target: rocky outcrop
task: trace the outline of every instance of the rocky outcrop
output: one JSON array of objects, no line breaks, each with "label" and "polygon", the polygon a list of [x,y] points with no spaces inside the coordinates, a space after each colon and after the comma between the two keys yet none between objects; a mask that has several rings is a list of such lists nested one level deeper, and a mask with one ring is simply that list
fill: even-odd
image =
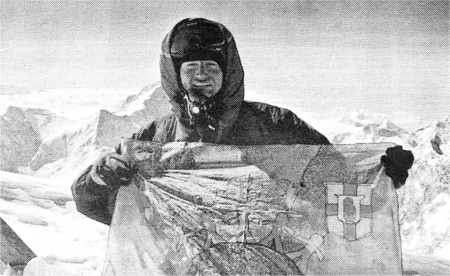
[{"label": "rocky outcrop", "polygon": [[30,122],[26,121],[26,119],[23,110],[16,108],[8,108],[7,113],[1,117],[0,124],[1,141],[0,166],[1,170],[13,172],[18,172],[18,167],[22,166],[26,166],[38,149],[41,141],[38,133],[33,128]]},{"label": "rocky outcrop", "polygon": [[66,140],[67,136],[63,135],[56,140],[53,136],[49,137],[43,141],[40,145],[38,150],[31,160],[29,165],[32,170],[37,170],[46,164],[54,162],[62,158],[67,157],[68,151]]},{"label": "rocky outcrop", "polygon": [[440,147],[440,146],[442,142],[442,141],[438,135],[436,135],[430,142],[434,151],[439,154],[442,155],[443,155],[443,153]]},{"label": "rocky outcrop", "polygon": [[415,141],[417,145],[421,145],[417,148],[425,153],[429,154],[431,150],[440,155],[445,155],[446,151],[450,150],[449,139],[450,141],[450,116],[445,119],[441,121],[434,122],[434,123],[424,128],[418,130],[412,134],[410,139]]},{"label": "rocky outcrop", "polygon": [[34,108],[9,107],[6,112],[1,117],[0,129],[1,135],[1,150],[0,165],[2,170],[14,172],[18,172],[18,168],[27,165],[38,150],[41,142],[49,135],[56,132],[65,126],[69,125],[71,120],[57,115],[47,110]]}]

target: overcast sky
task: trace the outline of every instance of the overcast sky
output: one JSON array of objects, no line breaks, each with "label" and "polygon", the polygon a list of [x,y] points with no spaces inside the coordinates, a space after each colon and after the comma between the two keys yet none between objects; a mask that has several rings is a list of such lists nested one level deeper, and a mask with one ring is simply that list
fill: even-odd
[{"label": "overcast sky", "polygon": [[138,88],[159,80],[159,55],[160,43],[165,33],[177,22],[186,17],[206,17],[224,23],[235,36],[246,74],[246,93],[249,98],[303,106],[305,108],[326,110],[338,106],[353,108],[375,106],[379,109],[410,111],[441,118],[447,114],[450,102],[449,73],[449,1],[238,1],[140,1],[57,1],[7,1],[1,0],[1,84],[22,86],[30,89],[95,88]]}]

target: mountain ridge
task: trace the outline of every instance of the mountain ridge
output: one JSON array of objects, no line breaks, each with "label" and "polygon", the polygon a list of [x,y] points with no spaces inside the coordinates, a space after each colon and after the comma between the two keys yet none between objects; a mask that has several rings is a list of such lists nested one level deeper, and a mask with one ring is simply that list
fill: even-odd
[{"label": "mountain ridge", "polygon": [[[139,93],[128,97],[118,105],[114,111],[100,110],[88,118],[77,121],[59,119],[52,113],[46,110],[11,107],[2,117],[2,156],[10,156],[21,162],[2,159],[2,170],[6,170],[63,181],[63,185],[68,187],[78,175],[104,153],[113,151],[123,137],[128,137],[154,119],[170,112],[170,105],[166,95],[158,83],[144,87]],[[450,222],[450,197],[449,189],[450,175],[449,165],[450,147],[450,116],[421,128],[413,132],[408,132],[388,118],[365,111],[357,111],[343,117],[340,122],[344,127],[342,132],[330,138],[335,143],[343,144],[392,142],[412,151],[416,158],[405,186],[397,191],[399,195],[401,231],[404,247],[408,250],[445,256],[450,255],[450,243],[448,239],[449,224],[438,223],[443,221]]]}]

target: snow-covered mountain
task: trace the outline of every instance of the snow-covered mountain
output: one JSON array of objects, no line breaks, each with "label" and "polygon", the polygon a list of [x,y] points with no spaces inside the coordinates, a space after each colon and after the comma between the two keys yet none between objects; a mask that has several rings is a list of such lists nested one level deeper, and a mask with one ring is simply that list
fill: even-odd
[{"label": "snow-covered mountain", "polygon": [[121,116],[133,116],[138,117],[137,114],[145,113],[153,115],[158,114],[161,116],[169,112],[170,108],[169,99],[167,95],[161,87],[159,82],[149,85],[145,87],[137,94],[129,96],[115,108],[114,114]]},{"label": "snow-covered mountain", "polygon": [[[158,85],[144,87],[140,93],[121,104],[115,114],[105,110],[101,110],[88,118],[75,122],[59,117],[47,110],[14,107],[10,107],[1,117],[2,171],[19,172],[34,176],[4,172],[0,172],[0,215],[11,226],[39,257],[31,261],[25,270],[25,275],[100,275],[105,251],[107,227],[84,216],[77,212],[70,191],[70,186],[74,178],[103,153],[111,151],[119,144],[122,137],[128,137],[134,132],[161,114],[168,113],[170,109],[165,94]],[[0,272],[12,273],[9,269],[0,265]]]},{"label": "snow-covered mountain", "polygon": [[0,125],[1,141],[1,145],[0,166],[2,170],[16,172],[20,166],[26,166],[37,151],[42,141],[48,136],[71,124],[71,120],[59,116],[47,110],[35,108],[27,108],[9,107],[5,113],[1,117]]},{"label": "snow-covered mountain", "polygon": [[103,153],[113,151],[116,146],[118,146],[122,138],[127,137],[161,115],[167,114],[170,110],[170,106],[166,95],[159,85],[156,84],[143,88],[139,94],[128,97],[113,113],[106,110],[102,110],[90,117],[74,124],[71,127],[55,133],[44,140],[41,144],[29,163],[29,173],[36,176],[58,178],[74,179],[82,170],[90,165]]},{"label": "snow-covered mountain", "polygon": [[121,137],[125,137],[140,127],[133,124],[129,118],[117,116],[105,110],[101,110],[96,114],[71,126],[72,127],[48,137],[41,144],[39,148],[29,163],[29,173],[37,176],[49,178],[63,178],[71,180],[85,168],[91,164],[103,153],[112,151],[114,147],[120,142]]},{"label": "snow-covered mountain", "polygon": [[[10,107],[1,117],[1,170],[32,175],[26,176],[16,174],[2,173],[0,200],[9,202],[21,197],[23,204],[35,208],[32,214],[39,214],[42,203],[51,204],[47,199],[31,194],[34,183],[51,186],[51,190],[58,184],[70,198],[69,187],[76,176],[102,154],[113,150],[119,143],[122,137],[127,137],[154,119],[168,113],[170,109],[167,96],[158,83],[146,87],[137,94],[129,97],[118,105],[114,111],[101,110],[88,118],[76,122],[56,115],[48,110],[39,109]],[[449,189],[450,181],[450,117],[410,133],[398,126],[388,118],[359,110],[344,117],[338,124],[341,132],[329,139],[336,143],[364,143],[393,142],[413,151],[415,160],[405,187],[398,190],[400,207],[400,217],[403,248],[410,252],[438,255],[448,260],[450,253],[450,195]],[[84,224],[83,220],[90,221],[86,227],[98,234],[99,243],[105,242],[104,229],[83,216],[77,217],[72,201],[67,201],[66,205],[48,209],[50,211],[58,211],[54,215],[67,214],[80,220],[78,226]],[[90,273],[99,273],[101,266],[100,259],[66,257]],[[13,222],[19,218],[11,211],[15,205],[5,205],[0,208],[1,217],[8,215]],[[51,222],[42,215],[41,219],[26,220],[21,227],[26,228],[30,221],[47,221],[47,227],[59,225],[56,221]],[[72,235],[73,233],[66,229],[54,235]],[[93,242],[91,238],[83,237],[79,238]],[[97,251],[104,246],[96,244]],[[44,226],[38,224],[36,232]],[[31,183],[29,188],[25,189],[27,182]],[[407,260],[414,260],[413,256]],[[9,206],[7,211],[4,206]]]},{"label": "snow-covered mountain", "polygon": [[341,119],[339,123],[345,126],[346,131],[339,134],[335,135],[332,141],[335,144],[371,143],[382,142],[391,142],[402,145],[405,145],[405,139],[409,135],[407,131],[398,126],[389,119],[363,111],[356,111]]}]

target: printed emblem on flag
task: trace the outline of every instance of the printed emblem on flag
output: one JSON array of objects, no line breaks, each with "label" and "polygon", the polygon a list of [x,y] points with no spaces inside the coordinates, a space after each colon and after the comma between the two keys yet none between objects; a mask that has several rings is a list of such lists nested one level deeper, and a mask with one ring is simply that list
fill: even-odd
[{"label": "printed emblem on flag", "polygon": [[338,234],[346,239],[350,241],[354,241],[371,233],[372,225],[372,191],[371,184],[357,184],[333,182],[324,182],[327,188],[326,199],[327,197],[326,211],[328,231]]}]

